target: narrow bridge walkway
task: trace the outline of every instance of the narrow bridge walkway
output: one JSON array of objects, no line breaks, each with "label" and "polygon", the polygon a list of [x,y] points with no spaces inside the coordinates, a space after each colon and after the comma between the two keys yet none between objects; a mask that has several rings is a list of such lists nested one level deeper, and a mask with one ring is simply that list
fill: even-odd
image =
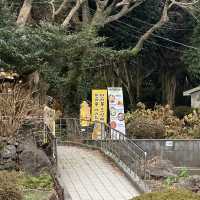
[{"label": "narrow bridge walkway", "polygon": [[138,191],[134,187],[131,183],[121,171],[107,158],[99,151],[76,146],[58,146],[58,172],[62,186],[68,191],[70,195],[72,200],[128,200],[135,196],[139,195]]}]

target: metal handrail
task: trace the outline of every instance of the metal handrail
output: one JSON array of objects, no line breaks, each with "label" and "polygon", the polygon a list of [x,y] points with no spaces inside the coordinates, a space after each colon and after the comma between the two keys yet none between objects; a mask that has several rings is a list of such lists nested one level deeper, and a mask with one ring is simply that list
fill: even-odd
[{"label": "metal handrail", "polygon": [[[62,118],[58,120],[56,128],[56,135],[60,141],[66,141],[77,142],[91,145],[100,148],[104,153],[108,154],[119,162],[122,162],[130,172],[134,172],[134,174],[143,179],[147,178],[146,177],[146,173],[147,153],[130,139],[119,131],[112,128],[108,125],[101,122],[93,122],[85,120],[90,125],[86,127],[80,127],[80,120],[76,118]],[[92,139],[92,134],[95,125],[100,127],[101,134],[97,140]]]}]

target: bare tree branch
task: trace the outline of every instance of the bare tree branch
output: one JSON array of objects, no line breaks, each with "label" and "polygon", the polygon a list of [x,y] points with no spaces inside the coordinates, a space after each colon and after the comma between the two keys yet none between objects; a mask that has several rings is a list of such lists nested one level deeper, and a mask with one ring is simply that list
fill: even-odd
[{"label": "bare tree branch", "polygon": [[198,0],[194,0],[191,2],[186,2],[182,1],[184,2],[180,1],[176,2],[178,1],[174,1],[174,4],[181,6],[185,6],[183,7],[187,6],[186,7],[195,5],[196,4],[200,1]]},{"label": "bare tree branch", "polygon": [[76,4],[71,10],[65,19],[62,24],[63,27],[67,27],[69,25],[70,21],[75,14],[79,9],[82,4],[85,0],[77,0],[76,3]]},{"label": "bare tree branch", "polygon": [[56,15],[60,14],[61,11],[66,7],[68,2],[70,1],[67,0],[63,0],[62,4],[60,6],[55,12],[55,16],[58,16]]},{"label": "bare tree branch", "polygon": [[104,10],[108,4],[109,0],[96,0],[97,11],[98,10]]},{"label": "bare tree branch", "polygon": [[40,109],[39,105],[36,105],[32,96],[33,93],[31,89],[29,89],[24,85],[17,84],[15,85],[9,83],[8,83],[1,84],[0,89],[1,90],[0,97],[0,136],[12,136],[16,134],[17,130],[22,124],[25,119],[31,114],[33,114],[37,113]]},{"label": "bare tree branch", "polygon": [[140,0],[136,1],[131,7],[130,4],[130,3],[126,1],[123,1],[117,4],[116,3],[116,7],[122,6],[123,4],[123,6],[119,13],[116,14],[108,17],[105,22],[105,24],[115,21],[119,19],[125,15],[130,12],[135,8],[137,7],[145,1],[146,0]]},{"label": "bare tree branch", "polygon": [[168,12],[170,8],[174,5],[174,0],[173,1],[169,0],[166,0],[165,3],[161,17],[159,21],[155,24],[141,36],[135,47],[132,50],[133,54],[136,55],[140,52],[143,47],[145,41],[149,39],[154,32],[159,29],[166,23],[169,21]]},{"label": "bare tree branch", "polygon": [[[129,12],[130,12],[144,2],[146,0],[122,0],[119,2],[116,0],[112,0],[112,2],[110,2],[107,0],[102,0],[104,1],[98,0],[96,2],[97,8],[96,12],[92,20],[92,25],[98,26],[102,26],[109,23],[117,20],[124,16]],[[111,14],[114,9],[116,10],[118,7],[122,7],[121,10],[117,13],[113,15],[111,15]]]},{"label": "bare tree branch", "polygon": [[194,5],[200,1],[198,0],[193,0],[193,2],[186,2],[183,0],[178,1],[178,2],[175,0],[166,0],[165,3],[162,14],[160,20],[142,35],[136,45],[132,50],[133,54],[136,55],[140,52],[143,47],[145,41],[149,39],[154,32],[159,29],[166,23],[169,21],[168,13],[172,6],[174,5],[179,6],[184,8],[188,8],[192,5]]},{"label": "bare tree branch", "polygon": [[22,7],[19,13],[16,23],[18,26],[25,26],[26,22],[27,24],[28,19],[30,16],[31,11],[32,7],[32,0],[24,0],[23,6]]},{"label": "bare tree branch", "polygon": [[120,11],[120,12],[114,15],[110,16],[106,19],[105,24],[112,22],[117,20],[128,13],[129,7],[129,5],[124,5]]},{"label": "bare tree branch", "polygon": [[52,0],[48,3],[51,5],[52,9],[52,19],[54,22],[55,16],[55,9],[54,0]]}]

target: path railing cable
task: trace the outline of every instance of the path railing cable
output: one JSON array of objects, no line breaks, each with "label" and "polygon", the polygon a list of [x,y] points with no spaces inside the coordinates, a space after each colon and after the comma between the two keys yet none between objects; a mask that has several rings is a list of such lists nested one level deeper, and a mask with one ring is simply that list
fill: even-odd
[{"label": "path railing cable", "polygon": [[142,179],[146,179],[146,173],[147,153],[130,139],[128,138],[122,133],[118,131],[103,123],[97,122],[88,123],[88,127],[81,127],[79,119],[73,118],[62,118],[56,121],[56,136],[59,142],[76,143],[87,145],[99,148],[103,152],[114,160],[118,164],[130,174],[131,174],[137,178]]}]

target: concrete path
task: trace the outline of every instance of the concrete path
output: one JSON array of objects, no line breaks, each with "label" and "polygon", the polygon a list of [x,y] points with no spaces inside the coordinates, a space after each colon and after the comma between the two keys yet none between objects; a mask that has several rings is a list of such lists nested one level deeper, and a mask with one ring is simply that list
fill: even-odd
[{"label": "concrete path", "polygon": [[[66,190],[70,195],[72,200],[128,200],[135,196],[139,194],[138,192],[131,183],[117,167],[98,150],[94,150],[83,148],[76,146],[58,146],[58,172],[60,179],[61,183]],[[66,199],[70,199],[69,196],[66,191]]]}]

